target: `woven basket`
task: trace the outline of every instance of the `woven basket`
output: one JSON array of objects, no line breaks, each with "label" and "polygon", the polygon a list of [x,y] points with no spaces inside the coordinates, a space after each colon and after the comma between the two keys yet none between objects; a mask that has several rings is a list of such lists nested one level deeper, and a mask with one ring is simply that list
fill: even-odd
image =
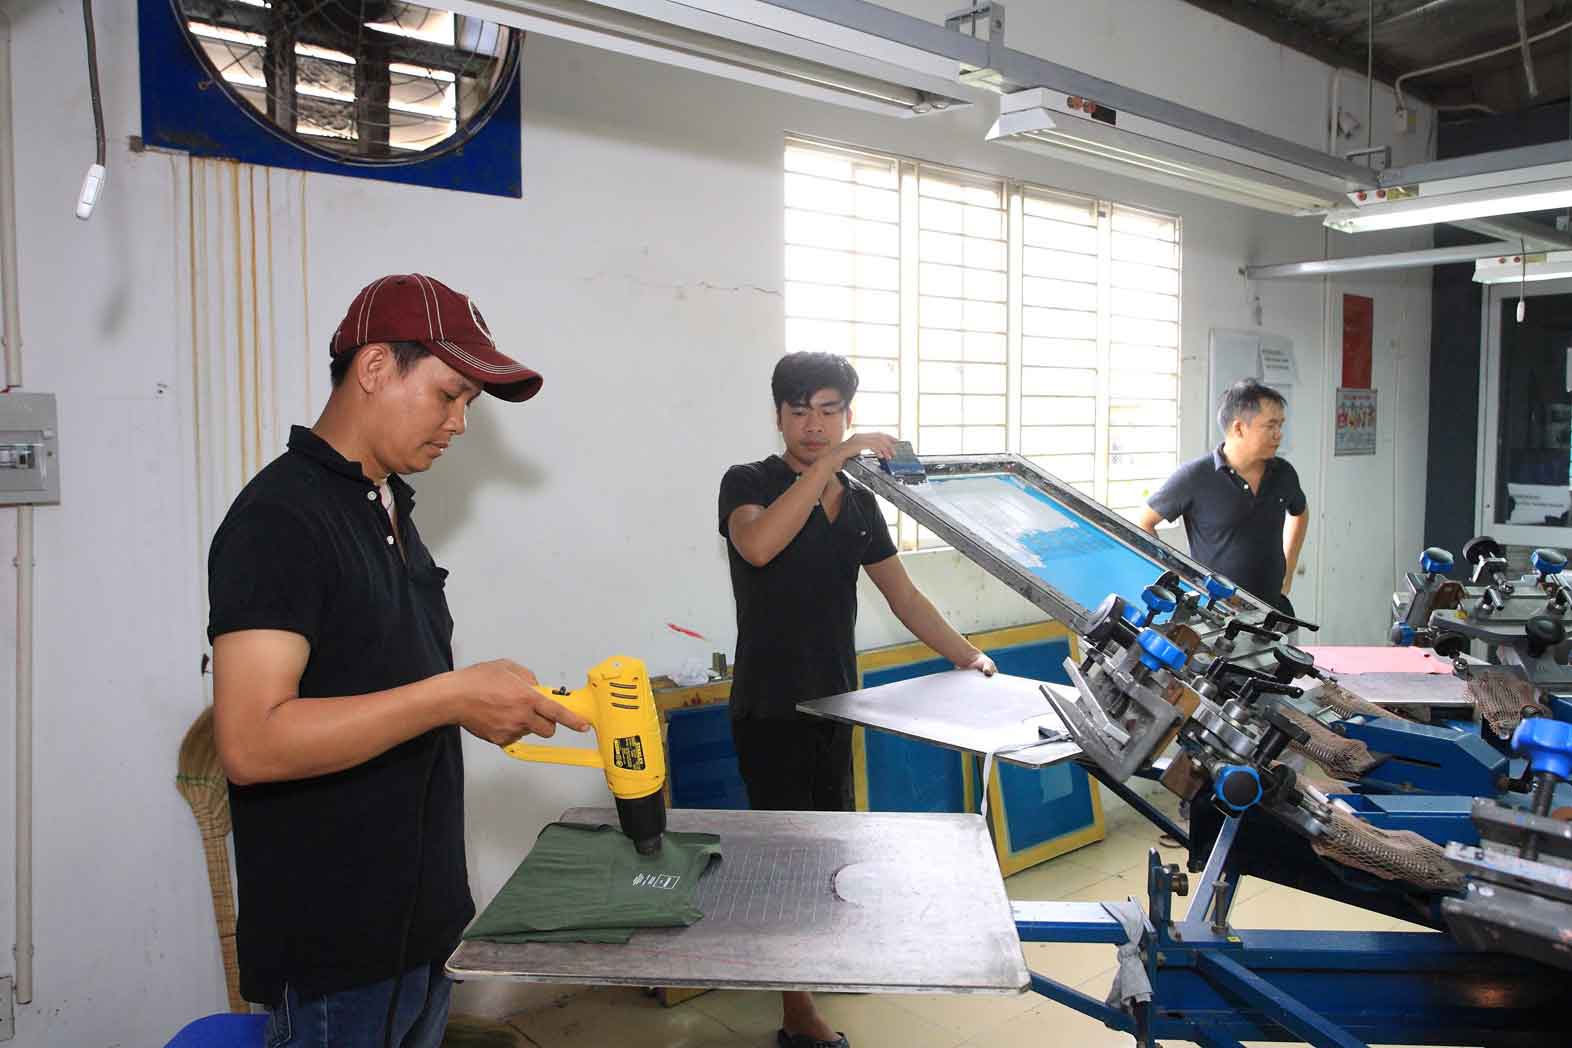
[{"label": "woven basket", "polygon": [[230,1009],[235,1012],[249,1012],[249,1006],[240,995],[235,939],[236,933],[236,914],[227,841],[232,826],[228,795],[228,784],[219,761],[213,727],[213,710],[210,705],[196,718],[181,743],[176,784],[195,816],[202,839]]}]

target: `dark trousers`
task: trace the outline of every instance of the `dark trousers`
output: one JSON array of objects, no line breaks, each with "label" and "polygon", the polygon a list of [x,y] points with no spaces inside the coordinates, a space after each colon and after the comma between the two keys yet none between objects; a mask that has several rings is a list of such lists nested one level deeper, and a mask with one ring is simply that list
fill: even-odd
[{"label": "dark trousers", "polygon": [[809,811],[848,811],[853,809],[852,726],[797,714],[792,719],[733,719],[732,732],[740,772],[753,810]]},{"label": "dark trousers", "polygon": [[396,982],[398,986],[397,1013],[394,1017],[390,1043],[406,1048],[439,1048],[446,1025],[452,985],[439,962],[416,966],[397,978],[316,997],[303,997],[286,984],[284,998],[269,1010],[264,1039],[266,1048],[315,1048],[330,1045],[334,1048],[380,1048],[384,1043],[385,1025]]}]

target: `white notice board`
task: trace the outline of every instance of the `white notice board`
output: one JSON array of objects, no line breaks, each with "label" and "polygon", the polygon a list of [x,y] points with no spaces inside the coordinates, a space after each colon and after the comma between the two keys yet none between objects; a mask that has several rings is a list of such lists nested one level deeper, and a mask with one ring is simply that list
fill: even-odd
[{"label": "white notice board", "polygon": [[1222,439],[1216,420],[1216,413],[1224,391],[1234,382],[1242,378],[1254,378],[1279,391],[1287,402],[1288,417],[1278,454],[1286,456],[1293,450],[1294,404],[1298,375],[1292,340],[1287,337],[1258,331],[1212,329],[1210,339],[1208,419],[1209,448]]}]

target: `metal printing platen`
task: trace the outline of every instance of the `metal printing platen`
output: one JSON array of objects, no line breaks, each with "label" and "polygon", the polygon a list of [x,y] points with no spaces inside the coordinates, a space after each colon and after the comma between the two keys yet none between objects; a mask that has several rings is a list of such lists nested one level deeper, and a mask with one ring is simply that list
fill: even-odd
[{"label": "metal printing platen", "polygon": [[[1391,709],[1420,707],[1471,708],[1474,702],[1466,693],[1466,682],[1454,676],[1419,673],[1359,673],[1337,675],[1337,684],[1363,700]],[[1308,694],[1313,702],[1315,691]]]},{"label": "metal printing platen", "polygon": [[[457,979],[485,978],[547,983],[895,993],[1014,994],[1025,990],[1029,977],[991,840],[981,816],[966,814],[728,811],[674,808],[669,814],[670,829],[718,833],[723,858],[704,875],[696,902],[705,917],[688,928],[639,930],[626,945],[462,943],[447,965]],[[614,809],[567,810],[563,821],[616,824]]]},{"label": "metal printing platen", "polygon": [[[986,679],[974,670],[954,670],[895,682],[799,704],[798,710],[807,714],[890,732],[904,737],[978,755],[999,754],[999,760],[1033,769],[1076,759],[1082,750],[1073,741],[1044,741],[1034,746],[1042,728],[1061,735],[1066,727],[1033,680],[1000,673]],[[1071,695],[1072,690],[1059,685],[1046,685]]]}]

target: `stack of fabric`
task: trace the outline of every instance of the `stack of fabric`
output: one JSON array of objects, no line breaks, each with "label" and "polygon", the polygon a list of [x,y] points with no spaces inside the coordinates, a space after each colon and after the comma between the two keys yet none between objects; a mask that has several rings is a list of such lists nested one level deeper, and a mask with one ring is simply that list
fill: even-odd
[{"label": "stack of fabric", "polygon": [[627,943],[636,929],[688,926],[704,916],[695,904],[700,877],[720,855],[720,838],[715,834],[667,831],[656,855],[639,856],[631,840],[613,826],[553,822],[543,830],[529,854],[466,933],[465,939],[504,943],[552,942]]}]

